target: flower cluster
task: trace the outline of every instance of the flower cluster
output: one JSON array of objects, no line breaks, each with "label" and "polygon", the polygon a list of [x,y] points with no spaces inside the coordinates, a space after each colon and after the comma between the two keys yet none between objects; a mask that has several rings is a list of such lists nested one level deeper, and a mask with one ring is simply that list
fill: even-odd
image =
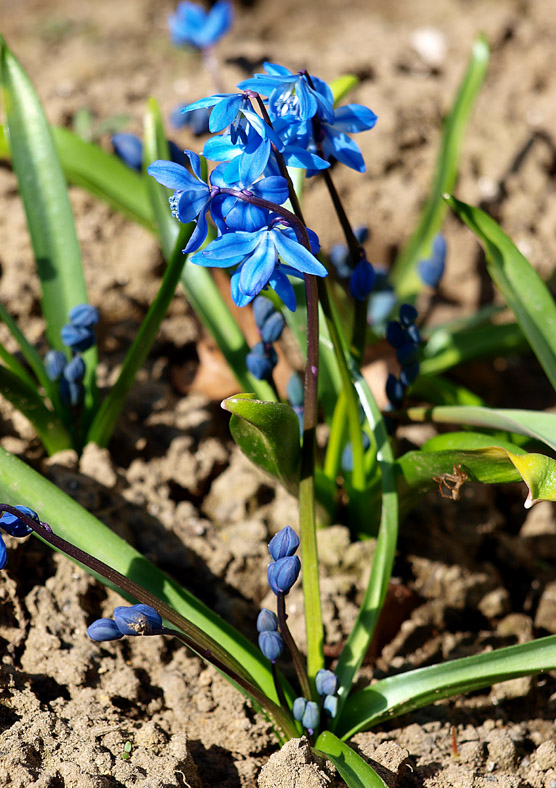
[{"label": "flower cluster", "polygon": [[437,234],[433,241],[431,257],[419,261],[417,267],[418,273],[423,283],[433,288],[437,288],[445,270],[446,250],[446,240],[442,234]]},{"label": "flower cluster", "polygon": [[[290,185],[285,177],[286,167],[303,168],[311,176],[329,167],[333,159],[362,172],[365,168],[360,151],[348,134],[372,128],[377,118],[368,108],[354,104],[335,110],[331,89],[325,82],[304,72],[294,73],[280,65],[265,63],[265,71],[239,84],[237,93],[220,93],[195,102],[184,108],[186,114],[210,109],[209,129],[214,135],[204,144],[203,157],[218,164],[208,179],[202,176],[201,160],[197,154],[186,150],[192,172],[173,163],[159,160],[150,165],[148,171],[159,183],[174,190],[170,203],[173,215],[183,223],[196,222],[196,227],[183,253],[198,252],[191,258],[194,264],[235,269],[231,278],[232,298],[239,307],[248,304],[267,286],[272,287],[290,311],[296,308],[295,295],[289,276],[327,276],[327,270],[315,257],[320,248],[317,236],[302,225],[298,218],[283,206],[290,195]],[[372,287],[373,269],[363,257],[353,273],[352,294],[364,299]],[[217,237],[201,250],[209,234],[208,214],[216,227]]]},{"label": "flower cluster", "polygon": [[401,367],[399,379],[393,374],[389,374],[386,385],[386,393],[389,401],[394,408],[401,407],[407,388],[417,377],[419,373],[419,364],[418,360],[419,354],[420,334],[415,322],[418,315],[417,309],[409,304],[402,304],[399,311],[399,319],[388,323],[386,331],[386,338],[390,345],[395,348],[398,361]]},{"label": "flower cluster", "polygon": [[130,606],[119,606],[114,609],[113,619],[107,618],[98,619],[88,627],[87,632],[90,639],[100,642],[120,639],[125,636],[154,635],[163,633],[162,619],[158,612],[150,606],[145,604],[137,604]]},{"label": "flower cluster", "polygon": [[285,325],[285,320],[282,314],[275,310],[271,302],[263,296],[258,296],[253,303],[253,310],[256,324],[262,340],[254,346],[246,358],[247,369],[259,380],[270,380],[272,372],[277,363],[278,358],[273,345],[280,337]]},{"label": "flower cluster", "polygon": [[269,543],[268,549],[273,560],[267,567],[267,577],[271,589],[276,595],[287,594],[298,578],[301,567],[300,557],[294,555],[299,545],[299,537],[290,526],[286,526],[273,537]]},{"label": "flower cluster", "polygon": [[258,642],[263,655],[273,663],[280,657],[284,649],[284,643],[281,635],[278,631],[278,620],[276,615],[270,610],[263,608],[260,612],[257,619],[257,630],[259,633]]},{"label": "flower cluster", "polygon": [[[0,528],[12,537],[22,538],[32,533],[32,529],[16,516],[8,512],[4,512],[0,517]],[[39,519],[38,514],[30,508],[18,504],[15,508],[28,516],[38,523]],[[7,560],[7,549],[0,535],[0,570],[5,567]]]},{"label": "flower cluster", "polygon": [[45,357],[45,367],[48,378],[53,382],[60,381],[60,395],[63,403],[76,408],[82,401],[84,392],[83,383],[86,367],[81,354],[92,347],[96,342],[94,327],[98,322],[99,318],[98,311],[94,307],[87,304],[82,304],[73,308],[69,314],[69,323],[63,326],[61,330],[62,342],[72,351],[72,359],[68,362],[65,354],[61,351],[50,350]]},{"label": "flower cluster", "polygon": [[[336,717],[338,706],[338,698],[336,694],[338,685],[338,680],[336,674],[332,671],[326,669],[322,669],[317,672],[315,679],[315,685],[317,692],[322,698],[321,704],[324,711],[332,718]],[[318,704],[303,697],[297,697],[293,704],[292,711],[294,718],[300,722],[311,736],[318,726],[320,721],[320,709]]]}]

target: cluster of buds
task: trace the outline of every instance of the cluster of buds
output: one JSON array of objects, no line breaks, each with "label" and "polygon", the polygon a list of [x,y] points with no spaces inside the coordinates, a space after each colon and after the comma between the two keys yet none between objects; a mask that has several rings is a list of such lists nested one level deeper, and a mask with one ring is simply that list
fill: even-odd
[{"label": "cluster of buds", "polygon": [[278,618],[273,612],[263,607],[257,618],[257,630],[259,633],[258,641],[262,654],[274,664],[282,654],[284,649],[284,643],[281,635],[278,631]]},{"label": "cluster of buds", "polygon": [[98,642],[116,640],[126,636],[151,635],[163,634],[162,619],[158,612],[150,606],[145,604],[137,604],[132,606],[119,606],[114,609],[113,619],[109,618],[104,618],[96,620],[88,627],[87,632],[90,639]]},{"label": "cluster of buds", "polygon": [[[336,694],[338,683],[337,675],[332,671],[326,669],[322,669],[317,672],[315,679],[315,685],[317,692],[321,697],[321,705],[323,710],[332,718],[336,717],[338,705],[338,698]],[[320,721],[320,708],[318,703],[310,701],[303,697],[298,697],[294,702],[292,709],[293,717],[312,735],[318,726]]]},{"label": "cluster of buds", "polygon": [[298,578],[301,567],[300,558],[294,554],[299,546],[299,537],[290,526],[286,526],[273,537],[269,543],[269,552],[273,560],[267,567],[267,577],[271,589],[276,595],[287,594]]},{"label": "cluster of buds", "polygon": [[281,337],[285,324],[285,320],[281,312],[276,311],[271,301],[263,296],[257,296],[253,302],[253,310],[255,321],[262,340],[254,346],[246,358],[246,364],[249,371],[255,377],[260,380],[269,380],[278,360],[277,353],[272,345]]},{"label": "cluster of buds", "polygon": [[418,313],[415,307],[409,304],[402,304],[399,311],[399,320],[390,321],[387,326],[386,333],[386,338],[389,343],[396,351],[397,359],[401,367],[399,378],[392,374],[388,376],[386,387],[386,393],[389,401],[394,408],[398,408],[402,405],[407,388],[414,382],[419,373],[419,352],[420,336],[419,331],[415,323]]},{"label": "cluster of buds", "polygon": [[94,326],[98,323],[99,317],[98,312],[95,307],[87,304],[82,304],[75,307],[70,311],[68,324],[64,325],[60,331],[63,344],[72,351],[72,359],[68,362],[65,354],[61,351],[51,350],[45,355],[45,367],[48,378],[53,382],[60,381],[60,394],[63,404],[75,407],[81,403],[83,398],[83,381],[86,369],[85,363],[81,354],[95,345],[96,341]]},{"label": "cluster of buds", "polygon": [[[336,244],[331,249],[329,257],[336,270],[339,279],[349,279],[349,287],[351,295],[357,300],[364,301],[373,289],[375,278],[375,272],[373,267],[366,258],[361,248],[361,258],[353,267],[350,263],[350,252],[347,246],[343,244]],[[368,237],[368,230],[365,225],[354,229],[354,236],[359,244],[363,244]]]}]

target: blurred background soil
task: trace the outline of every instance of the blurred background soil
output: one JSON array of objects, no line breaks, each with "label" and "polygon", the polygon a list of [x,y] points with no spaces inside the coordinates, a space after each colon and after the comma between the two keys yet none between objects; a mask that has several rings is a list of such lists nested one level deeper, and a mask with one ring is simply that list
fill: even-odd
[{"label": "blurred background soil", "polygon": [[[414,228],[433,173],[443,120],[467,65],[474,38],[483,31],[492,49],[491,65],[465,137],[457,197],[490,210],[545,279],[551,277],[556,256],[556,68],[556,15],[551,1],[469,0],[277,3],[263,0],[238,6],[234,30],[218,46],[227,91],[268,59],[327,79],[354,72],[361,81],[348,100],[368,105],[380,117],[375,130],[357,136],[367,165],[366,174],[335,170],[334,176],[355,225],[368,224],[372,234],[366,246],[370,261],[389,265]],[[157,638],[98,645],[87,640],[84,629],[95,617],[110,614],[117,598],[35,540],[20,545],[11,540],[8,568],[0,574],[0,784],[17,788],[168,786],[253,788],[263,765],[260,786],[331,785],[335,777],[311,762],[301,745],[268,759],[276,748],[269,728],[219,676],[181,648]],[[79,462],[71,451],[46,460],[26,421],[1,402],[0,444],[33,464],[253,639],[255,615],[266,598],[266,542],[273,532],[297,519],[295,502],[256,471],[230,445],[226,418],[217,404],[230,385],[179,291],[122,418],[109,452],[90,447]],[[375,677],[556,632],[556,521],[552,504],[541,504],[525,516],[521,487],[484,488],[466,486],[459,504],[430,495],[403,525],[389,610],[400,631],[385,632],[363,671],[362,685]],[[125,130],[140,134],[146,98],[156,96],[166,118],[177,104],[215,92],[196,54],[175,49],[168,40],[166,17],[175,8],[171,2],[0,0],[0,30],[31,76],[52,122],[70,127],[76,112],[87,108],[100,123],[116,113],[130,116]],[[429,708],[355,739],[362,753],[380,767],[389,786],[556,788],[556,677],[549,673],[537,679],[522,679]],[[91,302],[100,308],[101,381],[113,380],[160,281],[163,264],[154,238],[79,189],[70,188]],[[7,164],[0,166],[0,298],[29,338],[45,351],[36,277],[15,178]],[[332,661],[354,619],[375,545],[350,543],[347,529],[337,526],[320,533],[328,652]],[[496,299],[478,246],[470,233],[448,217],[446,228],[449,250],[446,276],[431,306],[433,321],[470,313]],[[501,357],[467,370],[466,386],[478,389],[491,405],[553,406],[553,396],[534,364]],[[342,239],[323,187],[314,179],[306,186],[306,215],[325,248]],[[293,631],[303,641],[301,593],[295,591],[289,604]],[[203,142],[182,131],[168,133],[182,147],[200,151]],[[206,374],[196,390],[184,395],[202,360]],[[133,745],[130,760],[121,759],[127,740]],[[458,758],[453,757],[452,725],[458,742]],[[1,325],[0,340],[12,347]]]}]

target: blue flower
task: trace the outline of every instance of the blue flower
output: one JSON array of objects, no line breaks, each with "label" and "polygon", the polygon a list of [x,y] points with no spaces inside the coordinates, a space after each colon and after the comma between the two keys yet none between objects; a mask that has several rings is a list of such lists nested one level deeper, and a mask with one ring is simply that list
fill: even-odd
[{"label": "blue flower", "polygon": [[44,364],[47,376],[50,380],[54,382],[60,379],[61,376],[67,363],[67,359],[65,354],[61,351],[51,350],[46,353],[44,360]]},{"label": "blue flower", "polygon": [[259,647],[265,657],[273,663],[276,662],[283,652],[284,648],[284,643],[282,637],[279,632],[275,631],[264,630],[259,635],[258,639]]},{"label": "blue flower", "polygon": [[132,606],[119,606],[114,609],[114,620],[120,632],[124,635],[129,635],[133,636],[158,634],[162,627],[162,619],[159,613],[155,609],[148,605],[144,604],[137,604]]},{"label": "blue flower", "polygon": [[294,555],[282,558],[269,564],[267,568],[267,578],[271,589],[276,595],[288,593],[291,588],[298,578],[301,567],[301,563],[298,557]]},{"label": "blue flower", "polygon": [[[0,517],[0,528],[13,537],[22,538],[32,533],[33,529],[16,516],[8,512],[4,512]],[[28,516],[37,523],[40,523],[38,515],[35,511],[23,505],[16,505],[15,508]]]},{"label": "blue flower", "polygon": [[205,108],[200,108],[189,111],[189,103],[182,103],[174,108],[170,115],[170,122],[175,129],[181,129],[187,126],[196,137],[208,133],[209,129],[210,110]]},{"label": "blue flower", "polygon": [[232,141],[234,145],[238,136],[246,143],[245,130],[248,121],[242,111],[251,109],[251,103],[248,97],[243,93],[225,93],[203,98],[183,107],[181,111],[185,114],[196,111],[212,109],[208,129],[213,133],[220,132],[230,126]]},{"label": "blue flower", "polygon": [[98,311],[94,306],[87,304],[79,304],[71,309],[69,313],[69,322],[74,325],[90,328],[99,322],[99,315]]},{"label": "blue flower", "polygon": [[[218,227],[223,230],[240,230],[252,232],[268,225],[271,215],[269,210],[261,208],[247,201],[233,195],[221,194],[213,202],[211,208],[212,215]],[[282,205],[289,198],[289,191],[287,181],[282,176],[270,176],[253,182],[241,180],[237,181],[230,181],[226,164],[217,167],[211,174],[210,182],[213,187],[224,188],[232,187],[245,193],[270,202],[276,205]]]},{"label": "blue flower", "polygon": [[419,261],[417,267],[418,273],[424,283],[436,289],[443,275],[445,269],[446,251],[446,240],[442,234],[437,234],[433,242],[432,253],[430,258]]},{"label": "blue flower", "polygon": [[176,14],[168,17],[168,22],[173,43],[179,46],[188,45],[201,49],[205,49],[214,45],[231,27],[233,20],[233,4],[228,0],[218,0],[207,13],[202,6],[189,2],[182,2],[178,4]]},{"label": "blue flower", "polygon": [[332,671],[324,669],[320,669],[315,676],[315,685],[318,695],[334,695],[336,691],[338,683],[338,676]]},{"label": "blue flower", "polygon": [[277,532],[270,541],[268,546],[269,552],[274,561],[293,555],[297,550],[300,543],[299,536],[289,525]]},{"label": "blue flower", "polygon": [[[359,172],[365,172],[365,164],[359,148],[347,133],[355,133],[372,129],[377,121],[377,116],[368,108],[361,105],[353,104],[335,110],[333,120],[329,121],[323,118],[320,123],[321,141],[324,157],[327,161],[332,158]],[[316,174],[310,171],[308,175]]]},{"label": "blue flower", "polygon": [[295,73],[280,65],[264,62],[265,73],[259,73],[250,78],[239,83],[238,87],[243,90],[250,89],[268,97],[268,103],[269,113],[272,120],[284,117],[300,120],[307,120],[318,114],[331,121],[334,116],[332,92],[326,83],[316,77],[311,76],[314,87],[310,86],[308,80],[303,74]]},{"label": "blue flower", "polygon": [[63,326],[60,332],[62,341],[66,346],[71,348],[75,352],[83,352],[92,347],[96,341],[94,331],[90,328],[69,323]]},{"label": "blue flower", "polygon": [[319,725],[320,717],[320,712],[318,704],[312,701],[307,701],[301,722],[304,728],[306,728],[311,736]]},{"label": "blue flower", "polygon": [[292,708],[292,713],[295,720],[301,721],[307,705],[307,700],[303,697],[299,697],[294,700]]},{"label": "blue flower", "polygon": [[[193,257],[191,261],[202,266],[228,267],[239,266],[232,276],[232,297],[237,306],[246,306],[267,284],[272,287],[291,311],[295,311],[295,293],[285,273],[294,275],[307,274],[326,277],[327,272],[323,265],[303,246],[297,242],[290,227],[280,228],[276,222],[266,229],[250,232],[240,231],[226,234],[214,240],[204,250]],[[279,258],[286,264],[282,267]],[[315,237],[312,233],[313,246]]]},{"label": "blue flower", "polygon": [[253,300],[253,312],[256,324],[260,332],[262,330],[265,323],[275,312],[274,306],[270,300],[263,296],[259,296]]},{"label": "blue flower", "polygon": [[129,167],[139,172],[142,170],[143,143],[136,135],[129,133],[118,133],[113,135],[111,140],[114,151],[119,158]]},{"label": "blue flower", "polygon": [[333,695],[326,695],[323,702],[323,709],[328,713],[331,718],[335,718],[338,710],[338,697]]}]

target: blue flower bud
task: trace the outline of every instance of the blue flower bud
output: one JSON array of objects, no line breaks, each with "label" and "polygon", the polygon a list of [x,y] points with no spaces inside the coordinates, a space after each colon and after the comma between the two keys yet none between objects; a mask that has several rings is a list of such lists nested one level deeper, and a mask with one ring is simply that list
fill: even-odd
[{"label": "blue flower bud", "polygon": [[315,685],[318,695],[334,695],[336,691],[338,682],[338,678],[332,670],[320,669],[317,673],[315,679]]},{"label": "blue flower bud", "polygon": [[[33,529],[31,528],[16,516],[8,512],[4,512],[0,518],[0,527],[11,536],[19,538],[24,537],[33,532]],[[17,505],[14,507],[29,517],[39,524],[40,521],[37,513],[28,507],[21,505]]]},{"label": "blue flower bud", "polygon": [[419,355],[419,350],[418,346],[411,342],[409,342],[398,348],[396,355],[398,361],[402,367],[407,366],[416,362]]},{"label": "blue flower bud", "polygon": [[405,303],[400,306],[399,314],[400,320],[403,325],[408,326],[412,323],[414,323],[418,316],[418,311],[414,306],[410,304]]},{"label": "blue flower bud", "polygon": [[407,336],[414,344],[418,345],[421,340],[420,333],[418,328],[415,324],[411,324],[406,327]]},{"label": "blue flower bud", "polygon": [[304,403],[304,386],[301,379],[297,373],[293,373],[290,378],[287,385],[287,397],[290,404],[293,408],[303,407]]},{"label": "blue flower bud", "polygon": [[351,276],[352,270],[349,264],[349,251],[346,245],[340,244],[336,244],[331,249],[329,255],[330,261],[335,268],[340,279],[345,279]]},{"label": "blue flower bud", "polygon": [[361,301],[365,300],[372,290],[374,283],[375,275],[373,267],[366,259],[361,259],[356,265],[350,278],[350,292],[355,299]]},{"label": "blue flower bud", "polygon": [[256,324],[260,332],[261,331],[265,323],[275,311],[275,309],[271,301],[267,298],[263,296],[257,296],[253,302],[253,312]]},{"label": "blue flower bud", "polygon": [[335,718],[337,713],[338,707],[338,697],[334,695],[328,695],[324,698],[323,705],[323,709],[328,713],[331,718]]},{"label": "blue flower bud", "polygon": [[5,545],[0,535],[0,570],[4,568],[7,562],[7,550]]},{"label": "blue flower bud", "polygon": [[114,609],[114,619],[119,630],[124,635],[148,635],[157,634],[162,627],[162,618],[155,609],[148,605],[144,604],[137,604],[130,607],[126,606],[119,606]]},{"label": "blue flower bud", "polygon": [[84,390],[82,383],[76,383],[68,381],[64,376],[60,381],[60,394],[62,402],[65,406],[77,407],[83,400]]},{"label": "blue flower bud", "polygon": [[417,268],[419,274],[423,282],[431,287],[436,288],[439,284],[445,270],[446,248],[446,242],[443,234],[438,234],[435,238],[433,243],[432,254],[430,258],[419,261]]},{"label": "blue flower bud", "polygon": [[45,371],[49,380],[54,382],[59,380],[67,363],[67,359],[65,354],[61,351],[51,350],[46,353],[44,360]]},{"label": "blue flower bud", "polygon": [[83,352],[93,346],[96,340],[95,335],[92,329],[86,327],[74,325],[70,323],[63,326],[60,333],[63,343],[77,352]]},{"label": "blue flower bud", "polygon": [[[267,380],[271,377],[273,366],[269,357],[265,354],[261,354],[256,351],[257,345],[247,355],[245,360],[248,371],[259,380]],[[262,346],[262,342],[257,344]]]},{"label": "blue flower bud", "polygon": [[318,704],[316,702],[308,701],[301,721],[304,728],[306,728],[310,735],[312,734],[319,724],[320,718],[320,712]]},{"label": "blue flower bud", "polygon": [[87,631],[89,638],[95,641],[107,641],[121,639],[123,635],[118,628],[114,620],[106,618],[102,618],[93,622],[88,628]]},{"label": "blue flower bud", "polygon": [[386,338],[389,344],[394,348],[399,348],[407,342],[407,338],[406,333],[400,322],[396,320],[388,322],[386,329]]},{"label": "blue flower bud", "polygon": [[70,383],[80,383],[84,377],[86,368],[85,363],[82,357],[78,355],[73,358],[66,366],[63,373],[64,378]]},{"label": "blue flower bud", "polygon": [[276,614],[264,607],[258,614],[256,626],[259,633],[266,631],[277,631],[278,627],[278,620]]},{"label": "blue flower bud", "polygon": [[359,244],[363,244],[367,240],[369,236],[369,231],[367,226],[363,225],[358,227],[354,229],[354,234]]},{"label": "blue flower bud", "polygon": [[277,341],[280,337],[285,326],[285,320],[283,316],[280,312],[275,312],[267,318],[260,330],[262,342],[266,344],[271,344]]},{"label": "blue flower bud", "polygon": [[386,395],[394,407],[399,407],[402,405],[405,393],[405,389],[403,385],[393,374],[389,374],[386,383]]},{"label": "blue flower bud", "polygon": [[136,135],[128,133],[118,133],[113,135],[111,141],[116,155],[130,168],[140,172],[142,168],[143,146],[142,142]]},{"label": "blue flower bud", "polygon": [[410,385],[415,381],[419,374],[419,370],[420,368],[418,363],[414,363],[403,367],[400,373],[400,381],[403,386],[407,388]]},{"label": "blue flower bud", "polygon": [[299,697],[294,700],[292,708],[292,713],[295,720],[300,721],[302,720],[305,710],[307,704],[307,700],[303,697]]},{"label": "blue flower bud", "polygon": [[269,552],[274,561],[278,561],[280,559],[294,554],[299,546],[300,542],[298,535],[290,526],[286,526],[277,533],[270,541],[268,546]]},{"label": "blue flower bud", "polygon": [[289,556],[278,560],[268,565],[267,572],[267,577],[271,590],[277,595],[281,593],[287,594],[298,578],[301,567],[301,562],[297,556]]},{"label": "blue flower bud", "polygon": [[98,311],[94,306],[87,304],[80,304],[70,310],[69,315],[69,320],[72,325],[90,328],[98,323],[99,319],[99,315]]},{"label": "blue flower bud", "polygon": [[283,652],[284,648],[284,643],[282,637],[278,631],[262,631],[259,635],[258,641],[260,649],[264,656],[272,662],[276,662]]}]

